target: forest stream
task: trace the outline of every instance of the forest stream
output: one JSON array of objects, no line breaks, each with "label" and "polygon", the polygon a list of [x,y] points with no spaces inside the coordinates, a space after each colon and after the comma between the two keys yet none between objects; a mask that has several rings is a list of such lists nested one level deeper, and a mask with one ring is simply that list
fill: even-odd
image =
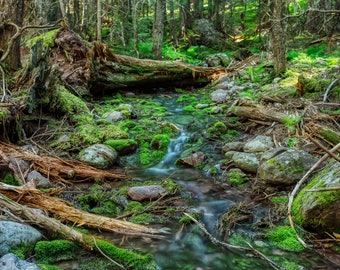
[{"label": "forest stream", "polygon": [[[181,104],[176,103],[178,95],[173,93],[164,95],[154,95],[152,101],[166,107],[169,113],[162,121],[170,122],[180,128],[180,132],[169,144],[167,153],[157,165],[144,169],[138,167],[131,156],[122,161],[128,169],[128,178],[136,185],[142,185],[147,181],[159,183],[166,179],[170,179],[174,181],[180,186],[181,194],[175,209],[184,217],[184,213],[193,213],[201,215],[200,222],[209,233],[218,240],[227,242],[234,245],[246,247],[248,243],[256,250],[271,258],[279,265],[283,264],[287,266],[292,265],[301,269],[334,269],[324,259],[313,250],[306,250],[302,252],[288,252],[273,246],[264,238],[262,227],[265,227],[271,213],[268,204],[261,201],[252,200],[253,198],[248,184],[241,187],[232,187],[226,183],[226,177],[220,167],[219,160],[223,159],[220,142],[212,141],[203,146],[210,159],[216,162],[214,166],[218,171],[216,176],[212,175],[207,171],[196,169],[185,168],[175,165],[176,160],[187,147],[193,139],[194,134],[198,132],[205,132],[205,125],[217,120],[225,115],[208,115],[204,117],[195,118],[196,131],[192,131],[192,127],[194,116],[184,110]],[[158,269],[166,270],[179,269],[205,270],[212,269],[216,270],[235,269],[271,269],[275,268],[264,258],[253,252],[235,249],[226,249],[214,244],[196,223],[190,222],[181,224],[177,221],[168,220],[165,224],[156,225],[152,224],[147,226],[157,226],[164,229],[170,233],[161,239],[133,238],[128,237],[125,241],[121,242],[121,237],[107,233],[97,233],[125,248],[131,248],[142,253],[147,252],[153,254]],[[239,224],[235,224],[230,235],[224,235],[221,231],[221,216],[233,207],[239,204],[248,204],[253,206],[247,208],[244,213],[247,218]]]}]

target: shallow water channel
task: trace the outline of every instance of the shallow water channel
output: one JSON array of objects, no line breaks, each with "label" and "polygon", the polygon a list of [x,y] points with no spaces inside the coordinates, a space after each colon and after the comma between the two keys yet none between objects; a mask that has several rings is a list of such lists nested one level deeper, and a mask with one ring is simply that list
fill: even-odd
[{"label": "shallow water channel", "polygon": [[[207,116],[209,119],[194,119],[195,115],[185,112],[176,102],[176,95],[162,97],[155,97],[154,101],[168,108],[170,114],[163,120],[174,124],[182,130],[177,138],[173,139],[169,145],[168,152],[161,162],[152,168],[144,169],[134,168],[129,171],[129,176],[142,184],[144,180],[161,181],[169,177],[181,186],[182,194],[184,198],[183,212],[194,212],[203,214],[200,221],[213,236],[222,241],[224,236],[219,233],[218,225],[220,216],[232,206],[241,202],[251,202],[249,189],[237,189],[225,184],[226,178],[221,171],[217,177],[209,176],[209,172],[205,172],[200,170],[180,168],[175,165],[175,161],[184,150],[192,134],[189,127],[195,122],[196,128],[200,129],[199,132],[204,132],[207,126],[218,120],[218,116]],[[161,240],[141,239],[129,239],[124,243],[124,247],[131,247],[142,252],[149,252],[153,254],[159,270],[181,269],[195,270],[212,269],[216,270],[235,269],[274,269],[267,261],[251,252],[225,249],[215,245],[211,241],[196,224],[182,225],[178,222],[170,224],[162,224],[161,227],[166,227],[171,233]],[[232,244],[246,246],[245,240],[249,242],[253,247],[268,256],[285,269],[315,269],[320,267],[324,269],[334,269],[314,251],[308,251],[301,253],[294,253],[281,250],[270,245],[259,231],[257,225],[264,219],[268,218],[268,208],[260,202],[252,207],[251,211],[253,216],[252,220],[236,226],[230,238]],[[216,143],[209,145],[209,143],[203,145],[210,158],[216,160],[216,166],[218,170],[218,162],[223,159],[220,147],[216,147]],[[222,120],[226,115],[219,115]]]}]

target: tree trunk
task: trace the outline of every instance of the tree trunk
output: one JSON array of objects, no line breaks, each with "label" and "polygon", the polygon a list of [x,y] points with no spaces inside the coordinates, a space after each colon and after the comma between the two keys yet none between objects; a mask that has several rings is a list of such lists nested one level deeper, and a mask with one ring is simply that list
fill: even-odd
[{"label": "tree trunk", "polygon": [[153,52],[154,58],[159,60],[162,59],[162,50],[164,34],[164,28],[166,16],[166,0],[157,0],[156,3],[155,9],[155,13],[153,29],[153,33],[152,37],[153,41]]},{"label": "tree trunk", "polygon": [[102,21],[101,17],[102,15],[102,11],[101,0],[97,0],[97,41],[100,42],[101,42],[102,38],[101,32],[102,30]]},{"label": "tree trunk", "polygon": [[[22,26],[23,19],[24,5],[24,0],[10,0],[6,1],[0,1],[0,8],[2,16],[0,16],[0,52],[4,53],[8,49],[9,41],[14,35],[17,29],[13,26],[5,23],[7,21],[12,22],[18,26]],[[20,35],[14,41],[10,50],[9,54],[6,59],[3,59],[7,65],[9,69],[14,70],[19,69],[21,66],[20,41]]]},{"label": "tree trunk", "polygon": [[273,53],[274,61],[274,71],[276,76],[279,76],[286,71],[286,46],[285,41],[286,43],[285,24],[284,13],[286,5],[285,0],[272,0],[271,11],[272,12],[271,17],[271,25],[270,36]]}]

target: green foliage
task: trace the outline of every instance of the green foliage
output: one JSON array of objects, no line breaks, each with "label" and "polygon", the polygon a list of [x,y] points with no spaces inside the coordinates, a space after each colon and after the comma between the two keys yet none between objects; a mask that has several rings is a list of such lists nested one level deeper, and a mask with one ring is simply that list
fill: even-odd
[{"label": "green foliage", "polygon": [[295,126],[301,121],[301,117],[300,115],[297,115],[293,116],[288,116],[283,119],[283,124],[290,129],[295,130]]},{"label": "green foliage", "polygon": [[256,98],[260,97],[260,93],[254,93],[256,92],[252,89],[247,89],[247,90],[240,92],[237,94],[241,97],[246,97],[250,99],[258,99]]},{"label": "green foliage", "polygon": [[46,264],[39,264],[38,262],[37,266],[41,268],[41,270],[61,270],[61,269],[55,266]]},{"label": "green foliage", "polygon": [[320,57],[324,57],[326,56],[325,53],[327,49],[327,45],[325,44],[321,44],[321,45],[309,47],[307,48],[306,53],[309,56],[313,59]]},{"label": "green foliage", "polygon": [[289,50],[286,55],[287,60],[290,61],[297,58],[299,56],[299,52],[298,52],[294,50]]},{"label": "green foliage", "polygon": [[239,186],[243,184],[247,181],[248,181],[248,178],[245,173],[237,171],[231,171],[229,172],[228,173],[228,179],[233,186]]},{"label": "green foliage", "polygon": [[297,143],[299,142],[299,138],[294,137],[290,137],[288,138],[287,139],[287,146],[290,148],[294,148]]},{"label": "green foliage", "polygon": [[295,232],[290,226],[279,226],[268,232],[266,236],[267,236],[268,240],[274,245],[284,250],[298,252],[304,250],[304,248],[301,243],[297,240]]},{"label": "green foliage", "polygon": [[12,174],[9,173],[4,176],[4,178],[0,181],[2,182],[9,185],[16,186],[20,186],[20,183],[18,179]]},{"label": "green foliage", "polygon": [[35,257],[38,263],[44,263],[49,264],[64,260],[67,260],[76,258],[79,250],[78,246],[71,242],[66,240],[54,240],[52,241],[40,241],[36,243],[35,250]]}]

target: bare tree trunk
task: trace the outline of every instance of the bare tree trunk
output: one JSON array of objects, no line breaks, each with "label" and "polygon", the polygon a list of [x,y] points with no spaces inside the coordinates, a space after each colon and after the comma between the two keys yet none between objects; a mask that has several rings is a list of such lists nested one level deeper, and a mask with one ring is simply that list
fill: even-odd
[{"label": "bare tree trunk", "polygon": [[133,29],[133,44],[134,50],[136,54],[137,58],[139,58],[138,43],[138,19],[140,7],[141,2],[138,0],[132,0],[132,5]]},{"label": "bare tree trunk", "polygon": [[154,58],[159,60],[162,59],[162,50],[164,34],[164,27],[166,16],[166,0],[157,0],[155,8],[155,15],[154,22],[152,40],[153,38],[153,52]]},{"label": "bare tree trunk", "polygon": [[102,30],[102,21],[101,17],[102,15],[102,11],[101,0],[97,0],[97,41],[100,42],[101,42],[102,38],[101,32]]},{"label": "bare tree trunk", "polygon": [[277,76],[282,74],[286,69],[286,41],[285,26],[284,13],[286,5],[285,0],[273,0],[271,6],[271,27],[270,36],[273,53],[274,61],[274,71]]}]

